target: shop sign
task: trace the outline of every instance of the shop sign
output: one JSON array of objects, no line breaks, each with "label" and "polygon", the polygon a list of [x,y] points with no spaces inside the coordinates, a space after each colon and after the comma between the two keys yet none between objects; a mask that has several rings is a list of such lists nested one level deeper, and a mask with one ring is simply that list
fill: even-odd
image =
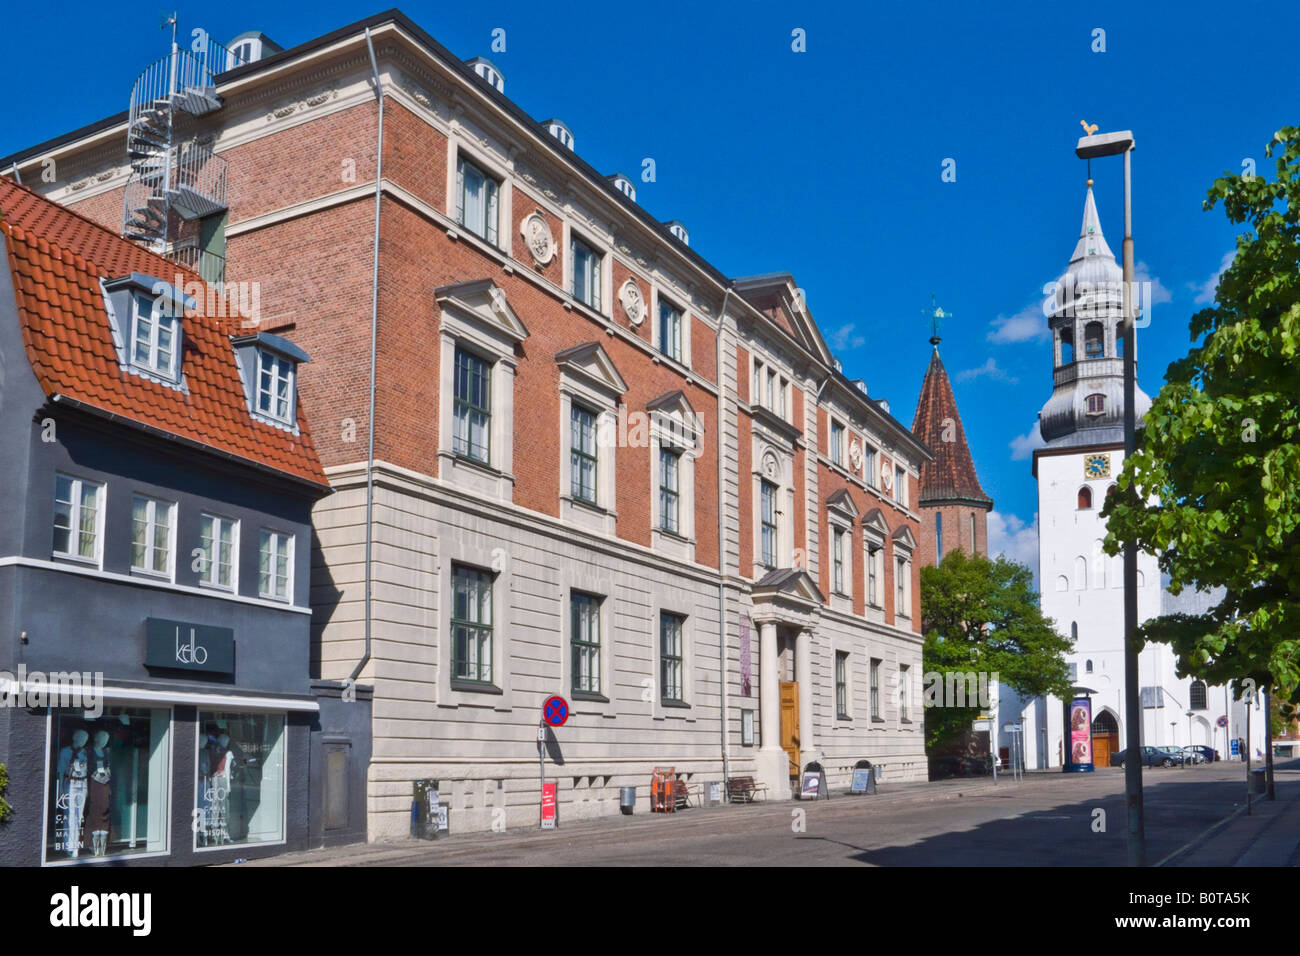
[{"label": "shop sign", "polygon": [[233,629],[155,618],[146,618],[146,665],[152,667],[206,672],[233,675],[235,650]]}]

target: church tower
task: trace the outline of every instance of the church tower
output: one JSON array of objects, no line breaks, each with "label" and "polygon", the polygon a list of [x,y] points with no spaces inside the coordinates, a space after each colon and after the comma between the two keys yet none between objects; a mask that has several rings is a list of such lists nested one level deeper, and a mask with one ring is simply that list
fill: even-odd
[{"label": "church tower", "polygon": [[960,548],[971,554],[987,555],[987,516],[994,503],[980,485],[950,382],[939,353],[938,319],[942,311],[935,309],[930,363],[924,378],[913,424],[912,431],[934,455],[934,460],[921,466],[919,503],[923,532],[919,555],[922,565],[936,565],[949,550]]}]

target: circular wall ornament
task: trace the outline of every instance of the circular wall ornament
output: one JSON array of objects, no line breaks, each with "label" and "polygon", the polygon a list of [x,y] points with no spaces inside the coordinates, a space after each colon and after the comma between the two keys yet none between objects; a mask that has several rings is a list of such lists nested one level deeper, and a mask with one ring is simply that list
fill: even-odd
[{"label": "circular wall ornament", "polygon": [[554,238],[543,216],[539,213],[535,212],[524,219],[521,225],[521,233],[532,256],[538,265],[545,266],[553,259],[556,251]]},{"label": "circular wall ornament", "polygon": [[619,299],[630,322],[635,326],[639,326],[647,314],[647,306],[643,295],[638,285],[634,280],[629,278],[621,287],[619,293]]}]

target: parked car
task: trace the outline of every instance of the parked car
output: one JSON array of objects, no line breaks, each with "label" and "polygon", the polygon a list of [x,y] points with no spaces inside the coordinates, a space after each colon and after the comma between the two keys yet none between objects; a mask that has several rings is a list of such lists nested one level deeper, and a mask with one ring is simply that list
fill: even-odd
[{"label": "parked car", "polygon": [[1206,762],[1212,762],[1222,760],[1218,751],[1211,747],[1206,745],[1194,745],[1188,748],[1201,754],[1204,758]]},{"label": "parked car", "polygon": [[[1164,748],[1145,746],[1141,748],[1141,758],[1143,766],[1148,767],[1160,766],[1169,767],[1182,764],[1184,756],[1181,752],[1174,748]],[[1120,751],[1111,755],[1111,766],[1124,767],[1127,751]]]},{"label": "parked car", "polygon": [[1207,762],[1207,758],[1200,748],[1193,746],[1184,746],[1179,749],[1184,757],[1184,762],[1195,765]]}]

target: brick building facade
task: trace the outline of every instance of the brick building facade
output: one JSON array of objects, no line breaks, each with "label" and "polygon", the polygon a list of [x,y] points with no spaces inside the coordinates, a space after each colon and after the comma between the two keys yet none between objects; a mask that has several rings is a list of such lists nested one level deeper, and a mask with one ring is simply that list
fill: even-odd
[{"label": "brick building facade", "polygon": [[[313,356],[299,382],[334,493],[316,507],[311,601],[317,676],[374,685],[374,748],[367,791],[371,840],[406,834],[413,780],[437,779],[459,830],[536,824],[539,705],[552,692],[568,696],[574,713],[548,744],[559,769],[561,814],[610,813],[624,784],[645,788],[655,765],[671,765],[691,783],[752,774],[781,796],[795,771],[819,761],[836,787],[865,761],[892,781],[924,776],[918,595],[926,446],[839,369],[790,274],[728,278],[692,249],[683,226],[654,219],[635,199],[635,186],[587,166],[562,122],[537,123],[505,96],[490,63],[460,60],[400,14],[387,13],[215,76],[221,107],[193,122],[227,166],[225,208],[208,231],[224,254],[226,283],[258,282],[262,329],[292,340]],[[39,187],[50,196],[110,225],[122,221],[127,117],[119,116],[5,160],[30,180],[51,155],[67,178]]]}]

